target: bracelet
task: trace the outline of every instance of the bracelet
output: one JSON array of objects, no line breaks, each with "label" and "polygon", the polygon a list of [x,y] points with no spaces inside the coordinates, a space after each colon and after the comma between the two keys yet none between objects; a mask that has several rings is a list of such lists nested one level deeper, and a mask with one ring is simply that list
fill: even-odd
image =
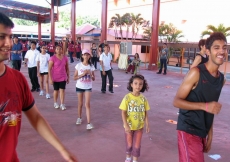
[{"label": "bracelet", "polygon": [[206,112],[208,112],[208,103],[206,101]]}]

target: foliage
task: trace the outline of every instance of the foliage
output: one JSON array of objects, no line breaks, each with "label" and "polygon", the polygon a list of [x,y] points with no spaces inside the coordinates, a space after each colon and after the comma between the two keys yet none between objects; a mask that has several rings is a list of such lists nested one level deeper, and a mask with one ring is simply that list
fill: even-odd
[{"label": "foliage", "polygon": [[126,27],[126,39],[128,39],[128,35],[130,27],[132,27],[132,38],[136,39],[136,37],[140,27],[144,20],[141,16],[141,14],[134,15],[133,13],[125,13],[125,14],[121,16],[120,14],[116,14],[110,19],[109,28],[114,28],[115,36],[116,39],[118,36],[118,28],[120,34],[122,40],[123,38],[123,32],[122,27]]},{"label": "foliage", "polygon": [[[54,24],[58,27],[56,28],[69,28],[70,30],[71,24],[71,16],[70,12],[65,11],[61,11],[60,13],[59,11],[59,21]],[[100,26],[100,23],[97,17],[85,16],[78,16],[76,19],[76,24],[77,26],[81,26],[83,24],[88,23],[96,26]],[[19,25],[34,26],[38,24],[37,22],[22,19],[12,18],[11,19],[15,24]],[[51,25],[49,23],[44,25],[44,24],[41,26],[47,26]]]},{"label": "foliage", "polygon": [[222,32],[226,37],[229,36],[230,36],[230,27],[226,27],[222,24],[220,24],[216,27],[212,25],[208,25],[207,28],[207,30],[203,31],[201,34],[202,37],[206,35],[209,35],[214,32]]},{"label": "foliage", "polygon": [[10,16],[10,19],[15,23],[13,24],[28,26],[34,26],[38,24],[37,22],[23,19],[15,18],[11,18]]},{"label": "foliage", "polygon": [[[59,22],[56,22],[57,27],[60,28],[70,28],[71,24],[71,16],[70,12],[61,11],[60,13],[59,11]],[[80,25],[88,23],[96,26],[100,26],[100,23],[97,17],[85,16],[79,16],[77,17],[76,18],[76,25],[78,26],[82,26]]]}]

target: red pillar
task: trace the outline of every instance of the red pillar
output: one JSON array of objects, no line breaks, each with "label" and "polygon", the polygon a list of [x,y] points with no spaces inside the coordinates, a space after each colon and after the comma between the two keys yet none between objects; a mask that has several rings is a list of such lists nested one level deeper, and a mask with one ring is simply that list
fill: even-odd
[{"label": "red pillar", "polygon": [[38,20],[39,18],[38,23],[38,40],[41,41],[41,21],[39,16]]},{"label": "red pillar", "polygon": [[159,25],[159,18],[160,4],[160,0],[153,0],[152,18],[152,27],[151,40],[150,55],[149,60],[149,64],[148,69],[152,70],[156,70],[157,68],[157,61],[158,49],[157,51],[158,45],[158,39],[159,29],[158,31]]},{"label": "red pillar", "polygon": [[71,5],[71,29],[72,41],[74,41],[75,43],[76,39],[76,0],[72,0]]},{"label": "red pillar", "polygon": [[51,15],[50,13],[51,17],[51,37],[52,43],[54,46],[55,42],[55,28],[54,13],[54,0],[51,0]]},{"label": "red pillar", "polygon": [[[76,0],[72,0],[71,3],[71,33],[72,41],[74,42],[74,46],[75,46],[76,42]],[[74,55],[76,55],[76,49],[74,48]]]},{"label": "red pillar", "polygon": [[107,12],[108,4],[108,0],[102,0],[102,8],[101,23],[101,43],[105,42],[106,40],[107,42]]}]

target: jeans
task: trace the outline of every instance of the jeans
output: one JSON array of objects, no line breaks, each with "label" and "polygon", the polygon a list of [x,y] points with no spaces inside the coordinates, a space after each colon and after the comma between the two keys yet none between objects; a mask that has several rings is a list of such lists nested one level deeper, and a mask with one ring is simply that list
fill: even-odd
[{"label": "jeans", "polygon": [[102,85],[101,90],[102,91],[106,91],[107,77],[108,75],[109,81],[109,91],[113,91],[113,79],[112,70],[111,69],[107,71],[105,71],[106,75],[103,75],[101,70]]},{"label": "jeans", "polygon": [[93,66],[94,64],[95,69],[97,69],[97,57],[92,57],[91,59],[92,61]]},{"label": "jeans", "polygon": [[28,68],[29,77],[32,85],[32,89],[35,90],[39,88],[40,88],[40,86],[38,82],[37,71],[37,67],[30,67],[32,68]]},{"label": "jeans", "polygon": [[159,73],[163,72],[162,71],[163,65],[164,67],[164,72],[166,75],[167,67],[167,59],[160,59],[160,66]]},{"label": "jeans", "polygon": [[21,65],[21,60],[11,60],[12,64],[12,68],[17,70],[20,71]]},{"label": "jeans", "polygon": [[73,63],[74,62],[73,57],[73,52],[70,52],[69,50],[70,62],[71,63]]},{"label": "jeans", "polygon": [[126,131],[125,133],[126,149],[126,154],[129,155],[131,155],[135,157],[139,157],[140,156],[141,142],[143,132],[143,128],[139,130],[131,130],[131,132],[127,133]]}]

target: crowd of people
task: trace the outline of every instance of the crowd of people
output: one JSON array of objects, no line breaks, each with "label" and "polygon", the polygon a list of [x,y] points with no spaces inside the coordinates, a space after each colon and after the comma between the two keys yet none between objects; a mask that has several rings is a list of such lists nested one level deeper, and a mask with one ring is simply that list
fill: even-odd
[{"label": "crowd of people", "polygon": [[[60,44],[53,45],[49,44],[40,44],[38,49],[36,42],[31,41],[28,48],[28,42],[20,42],[16,36],[11,41],[12,33],[13,23],[5,14],[0,13],[0,84],[5,86],[0,89],[0,96],[5,96],[0,98],[0,113],[1,117],[0,128],[0,151],[3,152],[7,151],[4,156],[0,156],[0,161],[19,161],[17,156],[16,149],[21,122],[21,113],[23,111],[34,128],[38,133],[59,151],[63,158],[67,161],[77,161],[76,157],[73,156],[59,140],[49,125],[39,112],[35,104],[35,100],[31,92],[37,91],[41,97],[46,93],[46,98],[51,99],[49,85],[50,83],[53,87],[54,108],[65,110],[65,89],[70,80],[69,63],[74,62],[73,55],[75,48],[74,43],[70,42],[68,45],[69,60],[63,52],[63,46]],[[175,107],[180,108],[179,112],[177,128],[178,138],[179,161],[184,162],[190,160],[204,162],[204,157],[203,152],[207,152],[210,150],[213,136],[213,124],[214,114],[218,114],[221,109],[221,105],[218,101],[222,88],[225,82],[223,74],[219,72],[218,68],[224,61],[227,51],[227,41],[225,36],[221,33],[217,32],[210,35],[208,39],[199,41],[200,52],[196,57],[191,69],[184,79],[176,94],[173,104]],[[109,45],[105,43],[97,49],[96,45],[93,43],[91,49],[85,49],[81,50],[81,45],[78,39],[75,47],[77,48],[76,55],[78,62],[75,67],[74,78],[76,82],[76,91],[78,99],[78,117],[76,123],[78,125],[82,123],[82,116],[83,98],[85,98],[86,115],[87,121],[86,129],[90,130],[94,128],[90,116],[90,100],[92,89],[92,83],[95,79],[95,71],[97,67],[97,62],[100,61],[100,71],[102,83],[101,88],[101,93],[106,93],[107,76],[109,80],[109,92],[114,94],[113,87],[113,76],[111,64],[112,58],[110,51]],[[135,74],[129,79],[127,88],[129,93],[125,95],[119,106],[121,113],[125,134],[126,148],[125,147],[126,157],[125,162],[137,162],[140,156],[141,142],[143,131],[145,125],[147,134],[150,130],[148,112],[150,109],[149,103],[143,93],[149,89],[148,83],[143,75]],[[30,88],[25,78],[20,71],[22,61],[27,68],[32,87]],[[140,63],[139,55],[135,53],[135,58],[130,64],[127,70],[133,73],[136,66]],[[165,43],[164,47],[161,52],[161,67],[158,74],[160,74],[165,63],[167,52]],[[3,61],[11,59],[12,65],[12,69],[5,65]],[[11,94],[13,91],[17,95],[2,95],[5,93]],[[164,66],[164,74],[166,74],[167,67]],[[58,104],[58,94],[60,97],[60,104]],[[16,118],[18,122],[11,122]],[[11,123],[11,129],[9,129],[9,123]],[[15,100],[18,102],[15,106]]]}]

